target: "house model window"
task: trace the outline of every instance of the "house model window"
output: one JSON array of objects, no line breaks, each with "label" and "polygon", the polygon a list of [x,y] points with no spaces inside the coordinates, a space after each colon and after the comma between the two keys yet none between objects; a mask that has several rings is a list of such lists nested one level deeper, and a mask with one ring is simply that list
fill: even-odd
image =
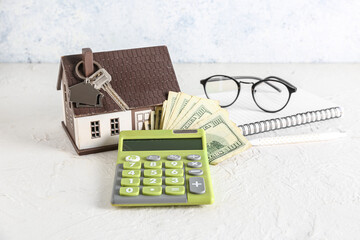
[{"label": "house model window", "polygon": [[[168,51],[166,46],[151,47],[92,53],[90,48],[84,48],[81,54],[69,55],[61,57],[57,86],[57,91],[64,87],[64,119],[62,124],[77,153],[81,155],[117,149],[120,131],[127,130],[143,130],[144,121],[148,120],[152,111],[166,100],[169,91],[179,92],[180,90]],[[111,85],[116,94],[120,96],[130,109],[123,111],[108,93],[101,89],[97,91],[101,93],[101,99],[95,98],[95,105],[84,102],[88,95],[94,96],[93,91],[93,86],[78,88],[84,81],[77,72],[86,77],[90,76],[101,67],[105,69],[111,76]]]},{"label": "house model window", "polygon": [[100,125],[99,121],[95,121],[91,122],[91,134],[92,138],[99,138],[100,136],[100,132],[99,125]]},{"label": "house model window", "polygon": [[119,118],[114,118],[113,120],[112,118],[110,122],[111,126],[111,133],[112,137],[114,135],[119,135]]}]

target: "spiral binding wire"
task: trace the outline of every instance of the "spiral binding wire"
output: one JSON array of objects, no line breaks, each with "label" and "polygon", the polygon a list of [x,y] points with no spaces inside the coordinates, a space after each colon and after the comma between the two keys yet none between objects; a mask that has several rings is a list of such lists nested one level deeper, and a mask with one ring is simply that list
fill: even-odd
[{"label": "spiral binding wire", "polygon": [[342,111],[340,107],[332,107],[334,108],[329,108],[316,111],[311,111],[297,114],[281,118],[276,118],[268,120],[256,122],[248,124],[241,125],[237,126],[241,129],[244,136],[276,130],[304,124],[308,123],[321,121],[334,118],[338,118],[342,116]]}]

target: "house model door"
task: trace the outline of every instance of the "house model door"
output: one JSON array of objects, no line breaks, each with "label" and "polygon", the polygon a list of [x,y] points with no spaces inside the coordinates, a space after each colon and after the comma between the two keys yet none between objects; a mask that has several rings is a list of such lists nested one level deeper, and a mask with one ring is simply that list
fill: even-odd
[{"label": "house model door", "polygon": [[147,109],[149,110],[138,111],[134,113],[134,130],[143,130],[144,128],[144,121],[145,121],[149,120],[151,112],[151,109]]}]

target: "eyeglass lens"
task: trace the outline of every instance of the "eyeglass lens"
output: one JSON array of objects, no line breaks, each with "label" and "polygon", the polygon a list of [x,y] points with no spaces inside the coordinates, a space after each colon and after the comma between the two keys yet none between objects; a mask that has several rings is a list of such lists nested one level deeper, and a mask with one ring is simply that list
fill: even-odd
[{"label": "eyeglass lens", "polygon": [[227,106],[231,104],[236,100],[238,93],[238,85],[236,81],[230,78],[223,76],[214,76],[208,80],[205,86],[205,90],[208,98],[215,100],[219,100],[220,106]]},{"label": "eyeglass lens", "polygon": [[288,88],[283,84],[279,82],[270,80],[268,81],[260,82],[254,86],[253,96],[255,101],[258,105],[260,107],[268,111],[277,111],[283,108],[287,103],[289,99],[290,95]]}]

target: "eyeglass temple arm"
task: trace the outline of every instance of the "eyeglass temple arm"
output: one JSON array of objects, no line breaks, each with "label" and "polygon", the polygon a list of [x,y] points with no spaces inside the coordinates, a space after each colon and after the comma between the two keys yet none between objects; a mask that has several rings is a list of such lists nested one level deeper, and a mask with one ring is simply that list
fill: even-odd
[{"label": "eyeglass temple arm", "polygon": [[297,91],[297,87],[294,86],[294,85],[287,81],[281,78],[273,76],[270,76],[265,79],[273,79],[271,78],[282,81],[283,83],[293,90],[293,92],[296,92]]}]

